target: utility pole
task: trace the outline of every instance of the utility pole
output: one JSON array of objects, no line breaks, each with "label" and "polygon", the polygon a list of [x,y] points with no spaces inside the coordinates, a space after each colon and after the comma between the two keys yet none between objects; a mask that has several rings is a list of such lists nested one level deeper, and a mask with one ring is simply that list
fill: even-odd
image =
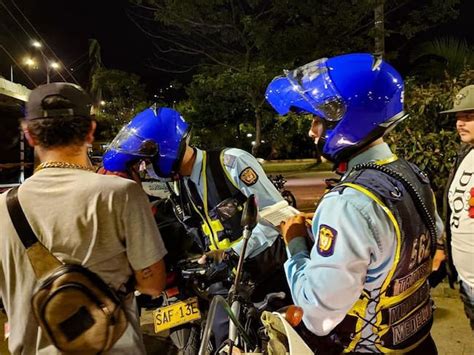
[{"label": "utility pole", "polygon": [[379,58],[383,58],[385,54],[385,41],[384,18],[384,4],[385,0],[377,0],[375,5],[374,14],[374,18],[375,40],[374,55]]},{"label": "utility pole", "polygon": [[60,65],[56,62],[52,61],[47,57],[42,48],[43,47],[41,43],[37,41],[33,41],[32,46],[36,48],[40,53],[42,57],[45,66],[46,72],[46,83],[49,84],[50,82],[50,73],[51,69],[59,70],[60,69]]},{"label": "utility pole", "polygon": [[46,74],[47,84],[51,83],[50,82],[50,67],[49,63],[48,63],[46,58],[44,57],[46,59],[44,59],[46,67]]}]

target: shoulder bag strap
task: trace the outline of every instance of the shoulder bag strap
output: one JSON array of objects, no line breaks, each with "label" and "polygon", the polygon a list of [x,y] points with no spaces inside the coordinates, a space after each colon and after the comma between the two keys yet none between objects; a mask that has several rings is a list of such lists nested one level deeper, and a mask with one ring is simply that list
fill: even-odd
[{"label": "shoulder bag strap", "polygon": [[24,213],[18,198],[18,187],[15,187],[8,192],[6,197],[8,213],[19,238],[24,246],[28,257],[30,261],[36,276],[39,279],[45,276],[63,264],[54,255],[49,252],[43,244],[41,244],[32,229]]}]

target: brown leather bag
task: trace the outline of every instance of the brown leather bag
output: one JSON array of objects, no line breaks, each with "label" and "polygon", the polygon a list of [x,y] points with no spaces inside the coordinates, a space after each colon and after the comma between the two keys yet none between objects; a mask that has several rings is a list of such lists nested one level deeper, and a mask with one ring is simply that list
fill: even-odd
[{"label": "brown leather bag", "polygon": [[27,221],[17,197],[17,187],[8,192],[7,199],[7,208],[16,231],[25,248],[39,283],[32,297],[32,306],[35,317],[41,328],[55,346],[65,354],[96,354],[109,350],[122,335],[127,327],[128,321],[121,300],[116,292],[112,289],[96,274],[81,265],[71,264],[64,264],[48,251],[38,240]]}]

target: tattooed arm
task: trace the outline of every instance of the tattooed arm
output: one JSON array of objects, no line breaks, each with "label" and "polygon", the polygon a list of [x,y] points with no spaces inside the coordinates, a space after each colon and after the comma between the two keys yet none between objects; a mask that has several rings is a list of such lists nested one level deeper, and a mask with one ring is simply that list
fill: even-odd
[{"label": "tattooed arm", "polygon": [[166,273],[164,261],[161,260],[139,271],[135,271],[136,287],[140,292],[146,294],[154,296],[160,295],[163,290],[165,286]]}]

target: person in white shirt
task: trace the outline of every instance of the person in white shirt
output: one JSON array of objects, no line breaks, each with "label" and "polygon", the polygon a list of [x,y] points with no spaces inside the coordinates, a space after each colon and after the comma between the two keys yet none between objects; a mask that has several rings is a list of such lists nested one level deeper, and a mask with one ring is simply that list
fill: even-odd
[{"label": "person in white shirt", "polygon": [[444,245],[439,245],[438,260],[447,259],[447,269],[450,284],[453,288],[456,281],[460,281],[460,291],[466,315],[470,321],[471,327],[474,331],[474,148],[474,85],[469,85],[460,90],[454,100],[453,108],[440,113],[456,113],[456,127],[462,144],[448,182],[445,200],[447,214],[446,219],[446,236]]}]

